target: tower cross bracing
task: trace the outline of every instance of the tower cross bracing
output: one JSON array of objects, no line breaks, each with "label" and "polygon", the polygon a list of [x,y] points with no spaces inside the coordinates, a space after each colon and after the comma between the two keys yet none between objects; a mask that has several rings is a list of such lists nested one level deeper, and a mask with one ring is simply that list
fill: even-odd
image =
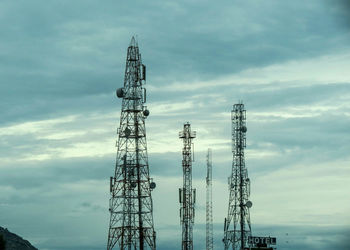
[{"label": "tower cross bracing", "polygon": [[252,205],[252,201],[249,201],[250,189],[250,181],[248,177],[247,169],[245,165],[244,150],[246,146],[246,134],[247,130],[246,125],[246,111],[243,104],[239,103],[234,105],[231,113],[232,131],[232,150],[233,154],[232,171],[230,177],[228,178],[229,190],[229,198],[228,213],[224,223],[224,237],[223,241],[225,250],[231,249],[238,250],[242,250],[248,247],[248,237],[251,236],[251,231],[250,214],[249,210]]},{"label": "tower cross bracing", "polygon": [[183,140],[183,145],[182,154],[183,158],[182,162],[183,174],[183,188],[179,189],[180,215],[180,219],[182,227],[182,250],[193,250],[193,228],[195,213],[196,189],[192,189],[192,172],[193,152],[192,141],[196,136],[196,132],[191,130],[191,126],[189,123],[185,123],[182,131],[179,132],[179,138]]},{"label": "tower cross bracing", "polygon": [[138,45],[133,36],[127,51],[127,55],[124,82],[124,86],[117,90],[117,96],[122,99],[120,123],[117,133],[118,137],[116,145],[117,149],[116,163],[115,167],[114,176],[110,178],[110,200],[109,205],[110,217],[107,250],[118,249],[136,250],[137,249],[156,249],[156,234],[154,230],[153,219],[153,208],[151,192],[155,185],[150,178],[149,173],[145,121],[149,113],[145,105],[146,99],[146,90],[144,86],[146,78],[146,67],[142,63]]}]

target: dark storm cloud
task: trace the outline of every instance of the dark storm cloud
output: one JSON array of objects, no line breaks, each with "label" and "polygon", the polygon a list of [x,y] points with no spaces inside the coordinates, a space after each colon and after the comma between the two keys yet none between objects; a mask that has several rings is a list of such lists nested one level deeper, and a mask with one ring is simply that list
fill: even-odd
[{"label": "dark storm cloud", "polygon": [[338,22],[339,26],[339,28],[343,28],[344,30],[348,32],[350,28],[350,2],[347,0],[335,0],[333,1],[327,1],[328,3],[328,7],[333,10],[335,20]]},{"label": "dark storm cloud", "polygon": [[[245,3],[244,10],[240,13],[240,6],[235,2],[229,1],[224,9],[221,5],[212,5],[209,12],[207,6],[197,6],[196,11],[191,13],[191,19],[176,20],[179,24],[169,36],[173,40],[165,42],[161,39],[157,42],[160,46],[158,53],[165,52],[162,57],[156,57],[161,63],[150,61],[152,73],[156,69],[155,75],[170,69],[187,73],[176,77],[178,79],[194,74],[200,78],[214,76],[212,75],[236,72],[247,68],[283,62],[288,60],[313,56],[331,50],[336,46],[345,43],[326,38],[331,34],[344,40],[344,34],[339,32],[328,16],[324,16],[325,11],[328,15],[327,9],[320,5],[316,5],[314,1],[302,4],[291,3],[263,2]],[[241,29],[240,23],[248,20],[245,15],[250,15],[249,24]],[[154,50],[146,50],[146,58],[153,58]],[[185,27],[180,26],[180,21],[192,23]],[[212,39],[213,34],[217,39]]]},{"label": "dark storm cloud", "polygon": [[[104,44],[103,34],[99,34],[99,29],[105,27],[97,23],[91,24],[89,18],[95,16],[90,12],[95,10],[88,8],[85,1],[81,6],[68,3],[58,3],[44,4],[41,9],[35,4],[22,1],[22,4],[14,4],[9,1],[2,3],[4,10],[1,16],[3,20],[1,27],[2,38],[1,69],[2,81],[0,87],[2,100],[1,109],[6,111],[2,117],[2,122],[10,122],[17,120],[37,119],[43,117],[49,117],[54,115],[71,113],[70,108],[82,110],[90,102],[89,109],[95,108],[93,102],[98,99],[98,93],[112,93],[114,88],[113,83],[118,79],[122,80],[122,76],[116,77],[114,72],[120,72],[115,63],[111,64],[106,63],[110,49],[105,50],[103,65],[99,53],[99,46]],[[85,20],[86,24],[79,26],[80,20]],[[84,96],[88,96],[89,101],[84,100]],[[80,46],[87,49],[80,51]],[[114,50],[113,55],[119,54]]]},{"label": "dark storm cloud", "polygon": [[102,114],[110,112],[115,110],[119,107],[120,103],[116,102],[113,92],[106,95],[89,95],[76,98],[63,97],[61,98],[55,96],[50,99],[46,96],[38,97],[29,97],[22,100],[12,99],[12,97],[4,98],[4,101],[1,106],[4,111],[0,121],[2,125],[7,125],[29,121],[47,119],[74,114],[88,115],[91,111]]},{"label": "dark storm cloud", "polygon": [[10,164],[2,168],[3,175],[1,175],[1,185],[12,187],[17,190],[35,188],[52,189],[57,187],[54,185],[60,184],[76,182],[83,180],[106,180],[106,184],[109,177],[112,173],[111,170],[114,163],[114,155],[107,155],[106,157],[80,158],[56,159],[54,161],[50,160],[46,161],[18,162]]},{"label": "dark storm cloud", "polygon": [[[21,4],[6,1],[1,4],[4,10],[1,16],[2,60],[1,109],[6,111],[2,117],[2,123],[7,123],[17,120],[37,119],[92,109],[108,109],[109,105],[99,98],[99,94],[113,93],[115,88],[122,85],[126,47],[131,35],[135,33],[140,35],[140,45],[144,60],[148,67],[150,81],[159,86],[178,79],[201,78],[214,77],[218,75],[236,72],[249,68],[283,62],[293,59],[316,56],[344,45],[344,33],[337,31],[329,16],[323,15],[326,9],[314,2],[301,5],[296,3],[264,3],[254,2],[239,6],[237,2],[226,1],[226,7],[208,2],[199,6],[194,2],[173,3],[167,2],[138,3],[143,10],[141,14],[127,3],[116,4],[111,2],[97,6],[92,2],[54,2],[42,5],[38,9],[39,0],[35,4],[22,1]],[[331,36],[336,39],[324,39]],[[246,22],[244,29],[241,22]],[[247,13],[251,18],[247,19]]]}]

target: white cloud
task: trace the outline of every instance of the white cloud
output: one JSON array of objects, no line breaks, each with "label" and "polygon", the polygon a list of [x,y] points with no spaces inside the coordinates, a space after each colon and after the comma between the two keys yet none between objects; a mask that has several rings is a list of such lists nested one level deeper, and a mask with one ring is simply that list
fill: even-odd
[{"label": "white cloud", "polygon": [[349,219],[350,203],[346,199],[350,185],[347,180],[350,178],[350,172],[348,168],[350,159],[345,160],[336,160],[321,164],[317,163],[292,165],[292,166],[259,176],[252,180],[251,198],[255,204],[251,211],[252,217],[252,221],[259,224],[270,223],[272,219],[274,224],[291,224],[334,225],[346,225]]},{"label": "white cloud", "polygon": [[[48,130],[53,130],[53,127],[58,125],[61,124],[73,122],[76,118],[78,116],[74,115],[69,115],[71,116],[67,116],[53,119],[37,121],[27,122],[22,123],[3,127],[0,128],[0,135],[19,135],[32,134],[41,133]],[[55,131],[50,131],[50,135],[52,135],[51,133]],[[65,133],[63,132],[59,132],[60,134]]]}]

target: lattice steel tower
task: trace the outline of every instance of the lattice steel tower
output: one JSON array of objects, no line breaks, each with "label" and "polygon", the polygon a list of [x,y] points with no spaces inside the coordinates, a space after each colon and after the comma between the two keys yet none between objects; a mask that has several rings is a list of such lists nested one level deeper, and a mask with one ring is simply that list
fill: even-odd
[{"label": "lattice steel tower", "polygon": [[239,103],[234,105],[231,113],[232,129],[232,146],[233,158],[232,171],[231,175],[228,179],[229,189],[229,198],[228,215],[225,219],[224,228],[224,246],[225,250],[231,249],[240,250],[248,247],[248,236],[251,236],[251,232],[250,215],[249,210],[252,206],[252,202],[248,200],[250,193],[250,184],[244,158],[244,149],[246,146],[246,111],[243,104]]},{"label": "lattice steel tower", "polygon": [[151,192],[155,187],[155,183],[151,182],[149,175],[149,171],[146,139],[145,120],[149,113],[145,105],[146,99],[146,91],[144,87],[146,76],[145,66],[142,64],[140,55],[138,45],[133,37],[127,51],[126,68],[124,82],[124,87],[117,90],[117,96],[122,99],[122,103],[120,125],[118,130],[117,151],[116,163],[114,177],[110,177],[110,190],[111,194],[110,203],[110,221],[107,248],[108,250],[115,249],[129,250],[140,249],[156,249],[156,235],[153,224],[153,209]]},{"label": "lattice steel tower", "polygon": [[207,167],[206,188],[206,249],[209,250],[213,250],[213,224],[212,203],[212,150],[208,148],[207,159]]},{"label": "lattice steel tower", "polygon": [[181,206],[180,211],[180,219],[182,226],[182,250],[193,250],[193,227],[195,214],[195,210],[194,208],[195,204],[196,190],[192,188],[192,163],[194,160],[192,152],[192,141],[196,136],[196,131],[191,131],[191,127],[189,123],[185,123],[183,130],[179,132],[179,138],[183,139],[183,148],[182,152],[183,158],[182,162],[183,172],[183,188],[179,188],[179,201]]}]

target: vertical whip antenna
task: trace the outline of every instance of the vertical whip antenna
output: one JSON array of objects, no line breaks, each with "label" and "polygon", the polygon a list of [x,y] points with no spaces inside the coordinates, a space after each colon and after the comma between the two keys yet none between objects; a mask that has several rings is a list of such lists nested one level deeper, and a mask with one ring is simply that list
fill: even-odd
[{"label": "vertical whip antenna", "polygon": [[212,150],[208,148],[207,157],[207,167],[206,188],[206,249],[209,250],[213,250],[213,226],[212,197]]}]

